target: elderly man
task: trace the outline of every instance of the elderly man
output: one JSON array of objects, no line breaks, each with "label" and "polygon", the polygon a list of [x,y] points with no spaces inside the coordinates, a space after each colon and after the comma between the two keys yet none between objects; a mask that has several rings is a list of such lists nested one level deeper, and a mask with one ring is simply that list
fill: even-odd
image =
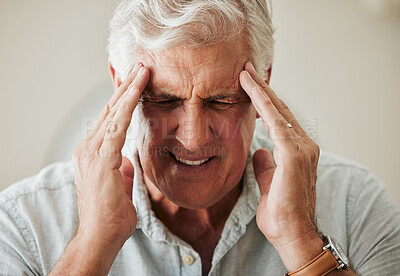
[{"label": "elderly man", "polygon": [[[360,165],[323,152],[307,135],[288,108],[269,87],[273,52],[273,32],[267,2],[259,0],[180,1],[129,0],[120,4],[111,23],[109,50],[110,62],[109,66],[115,91],[86,139],[75,150],[72,162],[51,165],[34,177],[22,181],[2,193],[0,199],[0,271],[5,275],[283,275],[369,275],[400,275],[400,210],[378,179]],[[262,123],[256,127],[257,116]]]}]

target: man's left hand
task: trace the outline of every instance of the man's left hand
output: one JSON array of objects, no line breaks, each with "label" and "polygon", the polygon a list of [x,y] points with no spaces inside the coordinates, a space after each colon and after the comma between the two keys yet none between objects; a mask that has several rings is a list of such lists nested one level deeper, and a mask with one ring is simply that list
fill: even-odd
[{"label": "man's left hand", "polygon": [[299,124],[285,103],[281,101],[268,85],[257,73],[249,61],[240,75],[240,84],[249,96],[265,127],[268,131],[274,146],[273,156],[276,164],[276,168],[271,153],[265,149],[261,149],[255,152],[253,159],[254,170],[261,194],[261,198],[257,210],[256,218],[258,227],[275,248],[289,271],[294,270],[307,263],[322,252],[323,243],[317,232],[315,221],[317,167],[320,151],[318,145],[309,137]]}]

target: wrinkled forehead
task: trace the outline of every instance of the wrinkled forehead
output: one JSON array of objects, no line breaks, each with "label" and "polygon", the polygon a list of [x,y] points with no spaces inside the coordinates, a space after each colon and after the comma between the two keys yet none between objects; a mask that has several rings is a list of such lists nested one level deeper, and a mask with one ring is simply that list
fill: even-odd
[{"label": "wrinkled forehead", "polygon": [[230,87],[239,88],[238,76],[243,69],[244,65],[248,58],[244,45],[238,40],[235,41],[223,42],[211,46],[199,48],[177,47],[158,52],[143,52],[138,58],[151,72],[151,77],[148,88],[157,88],[166,87],[171,88],[192,89],[201,88],[205,91],[209,91],[219,88]]}]

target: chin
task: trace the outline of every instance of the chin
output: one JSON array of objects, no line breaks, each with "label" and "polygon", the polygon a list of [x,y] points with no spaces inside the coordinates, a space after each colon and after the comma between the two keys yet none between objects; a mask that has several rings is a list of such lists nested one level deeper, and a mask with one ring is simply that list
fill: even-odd
[{"label": "chin", "polygon": [[164,191],[166,192],[160,190],[168,200],[181,207],[188,209],[204,209],[212,206],[222,199],[224,195],[217,197],[215,196],[220,193],[220,191],[216,191],[208,193],[200,192],[192,190],[185,193],[181,190],[177,192],[175,191]]}]

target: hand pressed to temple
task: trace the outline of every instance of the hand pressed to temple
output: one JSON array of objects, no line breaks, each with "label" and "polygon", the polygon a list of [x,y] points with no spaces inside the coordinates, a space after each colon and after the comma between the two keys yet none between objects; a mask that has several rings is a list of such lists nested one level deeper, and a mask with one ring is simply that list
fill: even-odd
[{"label": "hand pressed to temple", "polygon": [[251,63],[247,62],[244,69],[239,76],[241,85],[251,99],[268,132],[275,147],[273,152],[274,158],[268,150],[262,149],[256,151],[253,157],[254,172],[260,189],[261,197],[257,210],[257,223],[260,230],[276,249],[288,270],[293,271],[306,264],[322,251],[323,243],[317,232],[315,220],[316,191],[317,168],[320,150],[317,144],[309,138],[287,106],[257,73]]},{"label": "hand pressed to temple", "polygon": [[121,155],[121,151],[124,144],[127,130],[130,124],[133,112],[139,100],[140,95],[146,86],[149,78],[149,71],[138,63],[124,82],[119,85],[112,97],[95,122],[94,127],[86,139],[75,149],[73,158],[79,213],[79,223],[75,236],[70,242],[64,254],[52,271],[50,275],[73,275],[77,274],[94,275],[106,275],[124,243],[132,234],[136,228],[137,218],[136,210],[132,202],[133,167],[129,160]]}]

